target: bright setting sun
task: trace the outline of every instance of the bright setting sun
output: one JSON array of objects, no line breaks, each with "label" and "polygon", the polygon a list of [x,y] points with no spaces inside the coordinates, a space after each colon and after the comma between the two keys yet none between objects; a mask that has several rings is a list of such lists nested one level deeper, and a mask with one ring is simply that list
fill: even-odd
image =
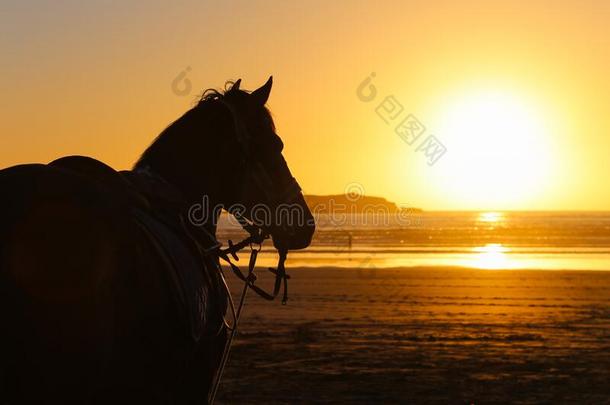
[{"label": "bright setting sun", "polygon": [[449,198],[486,207],[507,207],[533,200],[541,195],[552,171],[553,159],[552,142],[543,112],[527,99],[509,91],[497,90],[480,90],[453,97],[439,113],[437,134],[450,146],[452,158],[443,173],[442,186],[448,193]]}]

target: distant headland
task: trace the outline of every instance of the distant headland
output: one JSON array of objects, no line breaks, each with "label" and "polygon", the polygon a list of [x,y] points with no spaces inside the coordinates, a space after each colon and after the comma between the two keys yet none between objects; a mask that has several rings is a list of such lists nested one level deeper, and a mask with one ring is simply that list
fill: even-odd
[{"label": "distant headland", "polygon": [[417,212],[422,212],[422,208],[408,207],[400,207],[395,203],[381,197],[359,195],[353,196],[342,194],[334,195],[305,195],[305,199],[312,212],[320,214],[327,214],[339,211],[342,213],[354,213],[358,214],[367,213],[397,213],[407,211],[412,213]]}]

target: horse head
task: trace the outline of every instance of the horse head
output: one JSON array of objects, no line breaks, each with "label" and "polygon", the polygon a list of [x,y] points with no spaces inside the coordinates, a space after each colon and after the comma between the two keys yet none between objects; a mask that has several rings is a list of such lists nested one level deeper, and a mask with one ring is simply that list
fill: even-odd
[{"label": "horse head", "polygon": [[263,86],[250,93],[240,89],[241,80],[236,81],[232,87],[225,93],[222,101],[231,112],[234,119],[236,154],[241,157],[238,165],[242,174],[242,179],[232,196],[232,201],[227,202],[228,211],[259,227],[272,236],[275,248],[284,250],[305,248],[309,245],[315,228],[314,219],[306,203],[299,184],[293,176],[282,154],[283,144],[277,133],[271,114],[265,106],[272,88],[272,77]]},{"label": "horse head", "polygon": [[283,144],[276,131],[272,116],[266,105],[272,86],[272,77],[263,86],[251,92],[240,89],[241,79],[233,83],[224,91],[206,90],[197,105],[168,127],[142,156],[136,167],[150,166],[157,172],[187,193],[193,199],[200,201],[202,192],[208,199],[214,213],[214,206],[219,205],[245,223],[256,226],[272,237],[275,248],[286,250],[301,249],[309,246],[315,227],[314,219],[306,203],[299,184],[293,176],[282,154]]}]

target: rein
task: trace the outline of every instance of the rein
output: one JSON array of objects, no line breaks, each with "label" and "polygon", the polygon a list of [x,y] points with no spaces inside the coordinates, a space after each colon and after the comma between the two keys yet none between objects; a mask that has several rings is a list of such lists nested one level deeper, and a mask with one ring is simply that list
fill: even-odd
[{"label": "rein", "polygon": [[[229,247],[225,249],[217,248],[215,253],[228,264],[233,272],[244,284],[237,309],[235,308],[231,294],[222,274],[222,269],[220,272],[222,278],[227,292],[233,318],[232,327],[225,322],[225,326],[230,330],[230,334],[226,343],[212,388],[209,399],[209,403],[213,404],[228,360],[231,346],[234,339],[237,333],[238,324],[240,319],[248,289],[251,289],[260,296],[268,300],[273,300],[278,296],[283,280],[284,291],[281,305],[285,305],[288,299],[287,281],[289,277],[286,273],[285,267],[285,263],[287,256],[287,251],[283,249],[278,250],[279,257],[277,269],[269,268],[268,270],[276,276],[273,292],[268,292],[254,284],[257,279],[254,271],[258,255],[262,248],[262,244],[269,236],[259,228],[253,225],[242,225],[251,235],[235,245],[230,239],[229,242]],[[250,248],[250,255],[247,274],[244,274],[239,267],[231,261],[230,256],[237,261],[239,260],[237,253],[249,246]],[[238,218],[240,222],[244,219]]]}]

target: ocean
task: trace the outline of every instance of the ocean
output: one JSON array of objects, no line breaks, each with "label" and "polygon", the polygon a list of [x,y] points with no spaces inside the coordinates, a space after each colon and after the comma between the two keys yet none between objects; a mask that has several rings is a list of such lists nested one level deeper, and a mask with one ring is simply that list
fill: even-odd
[{"label": "ocean", "polygon": [[[595,270],[600,271],[610,270],[610,212],[472,212],[415,212],[406,217],[396,214],[370,215],[349,214],[332,216],[322,215],[316,218],[317,229],[312,245],[305,250],[290,252],[288,264],[297,267],[343,267],[382,268],[417,267],[459,267],[481,269]],[[245,235],[228,217],[223,217],[219,225],[219,236],[222,242],[228,239],[239,239]],[[266,243],[260,258],[262,265],[272,265],[276,260],[270,243]]]}]

